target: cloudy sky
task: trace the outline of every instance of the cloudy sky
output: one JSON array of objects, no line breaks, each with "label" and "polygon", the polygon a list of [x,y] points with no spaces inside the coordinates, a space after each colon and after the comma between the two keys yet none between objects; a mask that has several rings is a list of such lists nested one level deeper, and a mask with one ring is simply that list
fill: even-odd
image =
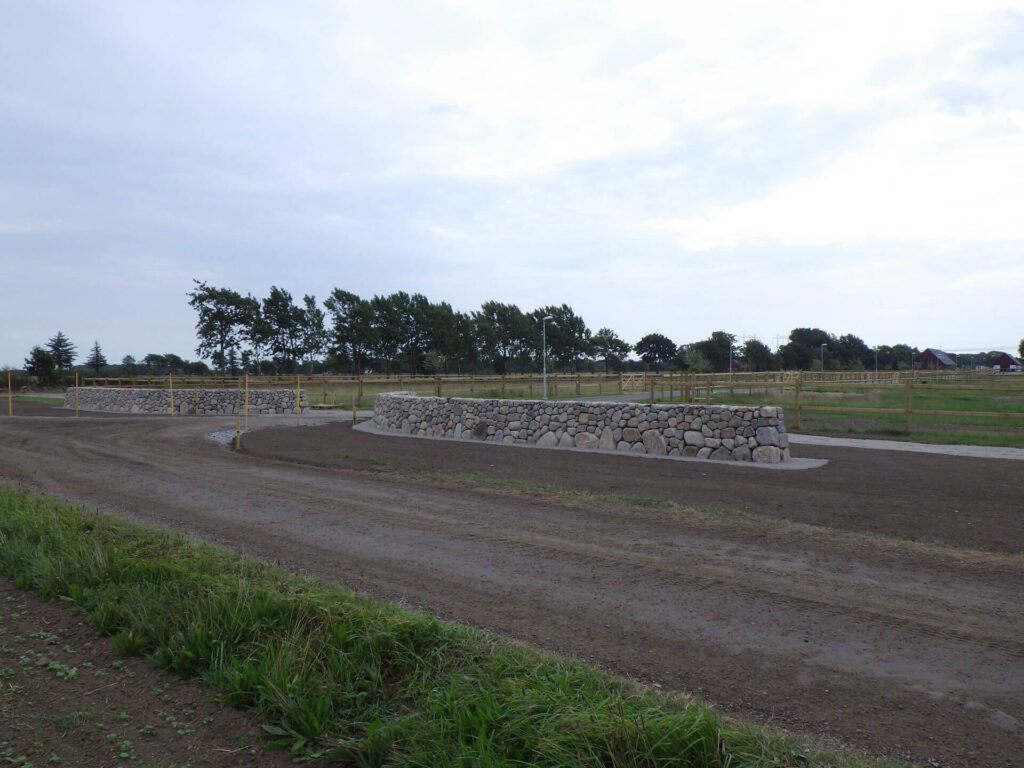
[{"label": "cloudy sky", "polygon": [[470,312],[490,298],[532,308],[565,301],[593,328],[609,326],[630,342],[656,330],[683,344],[722,330],[775,344],[796,326],[860,335],[867,343],[1016,350],[1024,321],[1024,2],[620,2],[185,2],[0,0],[0,365],[19,366],[31,347],[62,329],[84,352],[97,339],[112,360],[154,352],[194,358],[194,315],[185,296],[195,278],[263,297],[273,285],[323,298],[336,285],[367,297],[405,289]]}]

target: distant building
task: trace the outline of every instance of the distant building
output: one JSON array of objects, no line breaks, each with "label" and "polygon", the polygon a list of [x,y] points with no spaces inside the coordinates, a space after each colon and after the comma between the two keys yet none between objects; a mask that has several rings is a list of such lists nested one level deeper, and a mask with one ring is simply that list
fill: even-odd
[{"label": "distant building", "polygon": [[936,349],[927,348],[915,358],[915,365],[919,368],[925,370],[931,369],[936,370],[940,370],[955,367],[955,363],[944,351]]},{"label": "distant building", "polygon": [[993,362],[993,368],[998,368],[1002,371],[1019,371],[1023,370],[1021,361],[1008,353],[1003,353],[997,360]]}]

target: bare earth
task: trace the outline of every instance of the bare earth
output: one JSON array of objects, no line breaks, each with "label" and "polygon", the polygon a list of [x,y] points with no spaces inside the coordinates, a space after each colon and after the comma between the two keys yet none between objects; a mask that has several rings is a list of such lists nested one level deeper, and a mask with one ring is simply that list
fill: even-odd
[{"label": "bare earth", "polygon": [[[362,591],[584,658],[667,689],[698,693],[723,709],[801,732],[930,765],[1017,766],[1024,764],[1024,543],[1021,462],[794,445],[796,455],[829,458],[827,467],[790,471],[390,438],[356,432],[347,424],[265,430],[245,435],[246,455],[233,454],[203,435],[235,426],[233,419],[87,418],[76,419],[18,417],[0,420],[0,478],[208,538],[288,567],[339,581]],[[480,472],[599,492],[660,496],[696,506],[755,510],[796,524],[773,524],[737,516],[622,505],[611,500],[475,488],[469,483],[425,477],[424,472]]]}]

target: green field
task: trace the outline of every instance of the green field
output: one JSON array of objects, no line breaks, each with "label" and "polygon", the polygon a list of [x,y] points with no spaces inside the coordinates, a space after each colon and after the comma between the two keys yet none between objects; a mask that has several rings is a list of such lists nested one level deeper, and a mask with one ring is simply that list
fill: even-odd
[{"label": "green field", "polygon": [[[1024,447],[1024,389],[1019,386],[1002,389],[970,389],[944,384],[921,384],[913,386],[911,405],[913,411],[942,411],[983,412],[999,414],[994,416],[912,414],[910,431],[906,432],[904,410],[906,393],[904,387],[857,387],[821,386],[801,389],[800,405],[828,408],[827,411],[801,411],[799,432],[857,435],[931,443]],[[716,392],[712,402],[719,404],[777,404],[786,408],[786,428],[795,431],[794,392],[788,389],[782,396],[778,392],[747,394],[738,391],[732,395],[723,391]],[[856,413],[855,408],[873,408],[894,409],[895,413]]]},{"label": "green field", "polygon": [[124,655],[144,655],[161,670],[202,681],[235,706],[252,710],[263,720],[269,745],[293,750],[297,755],[361,766],[667,766],[717,768],[748,766],[880,766],[897,764],[820,752],[791,738],[723,716],[690,699],[653,692],[571,660],[512,643],[483,632],[369,600],[332,584],[295,576],[221,548],[78,507],[0,486],[0,571],[21,587],[64,602],[87,615]]}]

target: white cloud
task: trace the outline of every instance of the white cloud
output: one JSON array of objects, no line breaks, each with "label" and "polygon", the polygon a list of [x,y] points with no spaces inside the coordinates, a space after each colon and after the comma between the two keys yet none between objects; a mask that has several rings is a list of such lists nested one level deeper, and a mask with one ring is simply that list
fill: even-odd
[{"label": "white cloud", "polygon": [[1024,239],[1024,151],[1024,111],[1011,111],[995,116],[984,113],[965,117],[931,114],[895,119],[879,127],[863,143],[823,162],[821,170],[813,176],[784,181],[764,196],[728,206],[711,206],[697,215],[673,219],[651,219],[647,226],[672,233],[684,249],[695,250],[765,244],[812,245],[913,242],[941,243],[945,246]]}]

